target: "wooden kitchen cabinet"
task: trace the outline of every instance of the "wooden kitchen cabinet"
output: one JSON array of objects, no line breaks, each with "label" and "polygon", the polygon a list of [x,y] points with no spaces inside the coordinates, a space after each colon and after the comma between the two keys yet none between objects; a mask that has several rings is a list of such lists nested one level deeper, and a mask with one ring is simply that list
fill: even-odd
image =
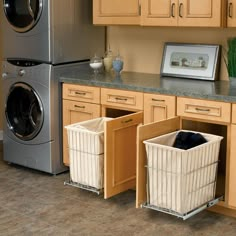
[{"label": "wooden kitchen cabinet", "polygon": [[63,119],[63,161],[65,165],[69,166],[69,155],[68,148],[67,131],[64,126],[83,121],[100,117],[101,112],[100,101],[100,88],[85,86],[69,84],[63,84],[63,115],[62,113]]},{"label": "wooden kitchen cabinet", "polygon": [[139,25],[140,23],[140,0],[93,0],[93,22],[94,24],[105,25],[117,25],[115,24],[122,25]]},{"label": "wooden kitchen cabinet", "polygon": [[101,94],[102,116],[111,117],[114,119],[106,122],[104,134],[105,149],[104,156],[104,198],[108,198],[119,193],[130,189],[134,189],[136,185],[136,146],[137,126],[143,122],[143,93],[130,91],[111,89],[101,88]]},{"label": "wooden kitchen cabinet", "polygon": [[230,156],[229,165],[229,185],[228,202],[229,206],[235,208],[236,210],[236,190],[235,186],[236,180],[236,147],[235,149],[236,141],[236,104],[233,104],[232,107],[232,116],[231,135]]},{"label": "wooden kitchen cabinet", "polygon": [[231,104],[229,103],[214,101],[205,100],[188,98],[181,97],[177,97],[177,115],[180,116],[190,117],[196,119],[204,119],[209,121],[218,122],[223,122],[230,123],[231,119]]},{"label": "wooden kitchen cabinet", "polygon": [[224,194],[224,201],[220,204],[227,207],[229,204],[229,196],[230,188],[229,173],[230,161],[231,157],[229,149],[231,145],[231,139],[230,135],[232,131],[231,130],[231,103],[190,98],[178,97],[177,100],[177,115],[183,117],[183,128],[189,130],[194,130],[207,133],[218,135],[224,137],[221,143],[221,147],[219,155],[219,161],[216,193],[220,195]]},{"label": "wooden kitchen cabinet", "polygon": [[110,108],[113,107],[120,108],[123,110],[134,111],[143,110],[143,94],[142,92],[138,92],[122,90],[114,89],[102,88],[101,91],[101,103],[103,106],[103,108],[110,107]]},{"label": "wooden kitchen cabinet", "polygon": [[178,6],[178,0],[142,0],[142,8],[141,23],[142,25],[157,26],[177,26],[178,24],[178,14],[177,10]]},{"label": "wooden kitchen cabinet", "polygon": [[[224,6],[224,1],[220,0],[144,0],[127,0],[129,1],[121,0],[93,0],[93,23],[100,25],[132,25],[155,26],[172,26],[205,27],[218,27],[222,26]],[[230,2],[230,12],[233,15],[234,8]]]},{"label": "wooden kitchen cabinet", "polygon": [[155,94],[144,93],[144,124],[149,123],[156,121],[159,121],[167,119],[175,116],[176,114],[176,97],[167,95]]},{"label": "wooden kitchen cabinet", "polygon": [[167,0],[142,0],[142,25],[159,26],[187,26],[196,27],[220,27],[222,24],[222,12],[223,4],[221,0]]},{"label": "wooden kitchen cabinet", "polygon": [[[147,169],[146,167],[147,163],[145,146],[143,141],[152,138],[168,133],[173,132],[179,129],[190,130],[222,136],[223,137],[220,148],[219,157],[219,163],[217,176],[216,193],[216,197],[224,196],[224,200],[218,203],[217,208],[221,207],[220,210],[215,210],[219,212],[225,212],[224,209],[231,208],[235,208],[236,204],[236,192],[234,186],[236,179],[235,169],[236,165],[235,157],[236,153],[231,142],[232,140],[236,140],[236,123],[231,126],[231,104],[229,103],[189,98],[177,97],[177,117],[176,117],[161,121],[148,123],[138,127],[137,140],[137,171],[136,194],[136,207],[139,207],[147,202],[147,192],[146,188],[147,180]],[[236,104],[233,107],[233,112],[235,116],[232,120],[236,121]],[[215,211],[213,206],[212,210]]]},{"label": "wooden kitchen cabinet", "polygon": [[236,0],[228,0],[227,3],[227,27],[236,27]]}]

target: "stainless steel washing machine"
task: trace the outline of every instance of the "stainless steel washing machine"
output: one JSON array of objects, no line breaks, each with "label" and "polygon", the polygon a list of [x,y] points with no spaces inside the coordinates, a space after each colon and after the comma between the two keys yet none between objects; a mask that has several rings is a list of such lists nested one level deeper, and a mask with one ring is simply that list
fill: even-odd
[{"label": "stainless steel washing machine", "polygon": [[60,109],[61,105],[59,97],[60,91],[60,85],[58,81],[60,74],[68,70],[83,68],[86,63],[81,63],[57,66],[26,60],[9,60],[3,62],[3,94],[5,109],[4,123],[3,126],[4,131],[3,146],[3,160],[49,173],[56,174],[67,170],[63,163],[61,148],[62,147],[60,138],[61,134],[61,130]]},{"label": "stainless steel washing machine", "polygon": [[92,0],[2,0],[1,22],[3,31],[3,59],[24,59],[33,60],[55,64],[85,60],[91,58],[96,53],[102,56],[104,52],[105,44],[105,32],[104,27],[93,26],[92,21]]}]

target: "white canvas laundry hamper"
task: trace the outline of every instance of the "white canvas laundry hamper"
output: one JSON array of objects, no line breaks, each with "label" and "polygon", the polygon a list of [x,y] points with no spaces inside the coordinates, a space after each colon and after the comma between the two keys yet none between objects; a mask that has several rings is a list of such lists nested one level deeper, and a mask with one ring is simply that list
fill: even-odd
[{"label": "white canvas laundry hamper", "polygon": [[67,129],[69,149],[70,171],[70,181],[66,181],[65,183],[71,185],[88,190],[99,193],[102,191],[104,182],[104,128],[105,122],[113,118],[101,117],[98,118],[73,124],[64,127]]},{"label": "white canvas laundry hamper", "polygon": [[185,130],[180,130],[178,131],[160,136],[144,141],[147,157],[147,203],[149,207],[178,216],[183,216],[206,203],[215,199],[216,181],[220,144],[223,137],[199,132],[208,142],[187,150],[180,149],[173,147],[174,142],[178,133]]}]

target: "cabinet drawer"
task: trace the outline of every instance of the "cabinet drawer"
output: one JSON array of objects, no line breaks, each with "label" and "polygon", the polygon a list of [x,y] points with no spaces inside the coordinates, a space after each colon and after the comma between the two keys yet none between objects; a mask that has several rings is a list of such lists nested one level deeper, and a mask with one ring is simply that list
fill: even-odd
[{"label": "cabinet drawer", "polygon": [[179,97],[178,99],[177,97],[177,115],[182,116],[196,118],[209,120],[223,122],[230,122],[231,117],[231,104],[229,103],[211,101],[207,100],[203,100],[184,98]]},{"label": "cabinet drawer", "polygon": [[236,104],[233,104],[232,107],[232,123],[236,124]]},{"label": "cabinet drawer", "polygon": [[96,87],[85,86],[70,84],[63,84],[63,99],[67,99],[77,101],[82,101],[92,103],[100,103],[100,88]]},{"label": "cabinet drawer", "polygon": [[126,108],[136,110],[143,110],[143,93],[141,92],[126,91],[122,90],[110,89],[102,88],[101,91],[101,103],[102,105],[106,105],[123,108],[126,109]]}]

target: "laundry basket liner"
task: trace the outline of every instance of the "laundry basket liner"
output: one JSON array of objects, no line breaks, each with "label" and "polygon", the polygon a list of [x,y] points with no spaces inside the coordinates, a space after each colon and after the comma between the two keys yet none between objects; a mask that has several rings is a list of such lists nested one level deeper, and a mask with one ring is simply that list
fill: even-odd
[{"label": "laundry basket liner", "polygon": [[100,154],[104,153],[104,128],[105,122],[110,120],[113,118],[103,117],[99,117],[101,118],[97,118],[90,120],[77,123],[66,126],[64,127],[67,129],[68,139],[69,149],[72,149],[93,154]]},{"label": "laundry basket liner", "polygon": [[211,200],[215,197],[215,192],[216,178],[219,154],[220,143],[223,137],[215,135],[198,132],[207,140],[207,142],[193,148],[186,150],[176,148],[172,146],[178,133],[182,131],[190,132],[187,130],[181,130],[174,132],[143,141],[145,145],[147,156],[147,168],[148,178],[147,191],[149,204],[158,207],[183,214],[184,214],[194,209]]},{"label": "laundry basket liner", "polygon": [[82,185],[92,187],[98,189],[103,189],[104,169],[104,128],[105,122],[110,120],[113,118],[102,117],[90,120],[69,125],[64,127],[67,129],[69,149],[70,169],[70,177],[73,182],[78,183]]}]

